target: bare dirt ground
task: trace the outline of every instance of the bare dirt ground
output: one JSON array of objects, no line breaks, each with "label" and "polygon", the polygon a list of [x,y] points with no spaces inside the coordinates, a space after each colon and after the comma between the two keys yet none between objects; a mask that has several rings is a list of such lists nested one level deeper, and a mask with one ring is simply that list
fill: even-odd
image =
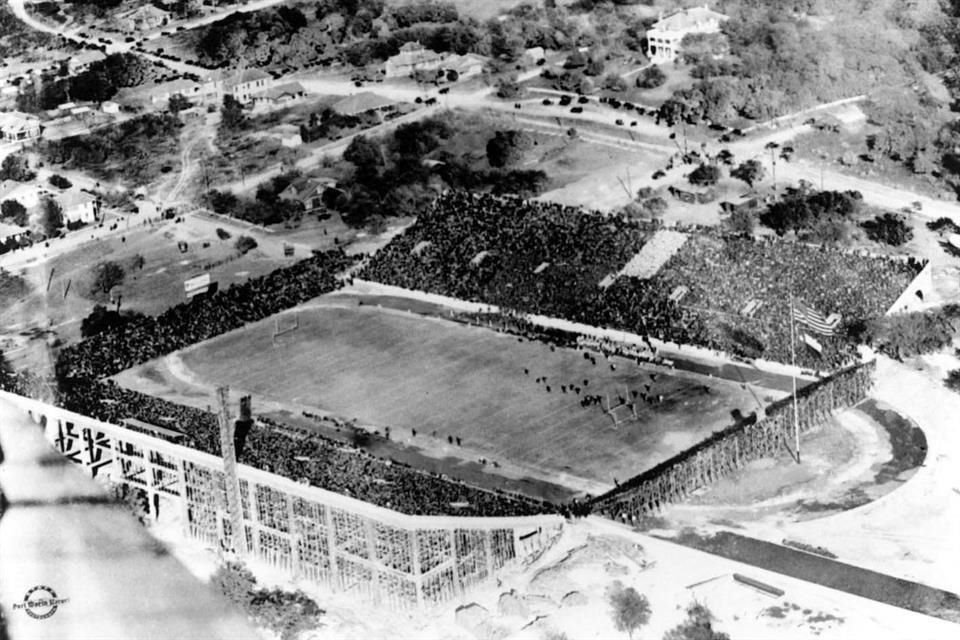
[{"label": "bare dirt ground", "polygon": [[[955,624],[843,593],[646,536],[607,521],[590,519],[567,525],[552,547],[528,565],[506,569],[496,583],[482,586],[461,601],[445,605],[425,615],[398,614],[379,608],[376,616],[363,615],[349,594],[337,594],[311,583],[290,580],[277,571],[256,561],[249,564],[263,585],[304,589],[326,612],[317,633],[324,638],[350,640],[443,638],[453,640],[474,640],[478,637],[495,637],[507,640],[540,640],[558,631],[571,640],[622,638],[627,636],[614,628],[605,592],[616,580],[646,596],[650,601],[651,618],[635,637],[659,638],[684,620],[686,607],[695,602],[707,606],[714,616],[713,628],[742,639],[790,638],[798,640],[868,638],[921,638],[933,640],[956,637]],[[151,529],[198,578],[207,581],[219,562],[215,551],[179,537],[176,510],[161,510],[161,522]],[[784,590],[783,596],[773,596],[734,581],[734,572]]]}]

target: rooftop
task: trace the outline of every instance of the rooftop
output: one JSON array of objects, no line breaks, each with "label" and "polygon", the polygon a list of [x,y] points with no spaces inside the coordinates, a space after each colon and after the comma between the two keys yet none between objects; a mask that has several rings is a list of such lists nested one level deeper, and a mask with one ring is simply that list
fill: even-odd
[{"label": "rooftop", "polygon": [[372,110],[379,109],[397,104],[396,101],[378,94],[371,92],[363,92],[346,97],[333,104],[331,108],[337,112],[346,115],[354,115]]},{"label": "rooftop", "polygon": [[9,112],[0,112],[0,129],[6,130],[19,129],[36,126],[40,120],[35,116],[17,111],[11,111]]},{"label": "rooftop", "polygon": [[706,5],[680,10],[668,16],[662,18],[652,26],[653,29],[663,31],[684,31],[694,29],[698,27],[705,26],[708,22],[713,21],[721,22],[727,20],[728,16],[712,10]]}]

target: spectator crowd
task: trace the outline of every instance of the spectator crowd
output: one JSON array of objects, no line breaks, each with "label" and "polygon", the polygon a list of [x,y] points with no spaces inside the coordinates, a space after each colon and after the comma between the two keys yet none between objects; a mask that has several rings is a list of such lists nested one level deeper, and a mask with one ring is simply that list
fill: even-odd
[{"label": "spectator crowd", "polygon": [[[842,318],[835,336],[813,336],[823,346],[820,352],[797,343],[796,364],[827,372],[856,361],[856,344],[848,329],[885,313],[924,265],[917,261],[865,255],[781,240],[758,240],[702,227],[686,229],[689,239],[650,278],[610,277],[620,271],[657,231],[658,226],[545,202],[526,201],[515,197],[453,192],[445,194],[408,230],[375,255],[360,272],[359,277],[392,285],[490,304],[518,312],[556,317],[599,327],[613,328],[680,345],[695,345],[744,357],[791,362],[790,299],[805,303],[825,316],[836,313]],[[671,295],[683,286],[689,295]]]}]

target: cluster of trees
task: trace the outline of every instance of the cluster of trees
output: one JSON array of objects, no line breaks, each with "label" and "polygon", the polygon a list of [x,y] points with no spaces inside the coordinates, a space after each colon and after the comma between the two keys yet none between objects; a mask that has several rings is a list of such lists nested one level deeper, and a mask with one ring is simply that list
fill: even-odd
[{"label": "cluster of trees", "polygon": [[28,182],[32,180],[36,177],[36,173],[30,169],[28,159],[25,154],[17,153],[12,153],[5,157],[0,165],[0,180],[11,180],[21,182]]},{"label": "cluster of trees", "polygon": [[692,119],[705,118],[716,123],[739,117],[766,119],[815,104],[871,91],[878,86],[902,86],[909,83],[918,67],[916,42],[925,40],[924,25],[917,23],[919,12],[911,13],[908,20],[899,20],[881,7],[853,0],[831,3],[829,9],[833,19],[815,23],[791,2],[756,2],[752,0],[738,0],[727,4],[723,10],[732,18],[723,24],[721,34],[688,36],[683,43],[683,61],[690,65],[691,75],[699,80],[692,87],[675,92],[674,98],[689,105]]},{"label": "cluster of trees", "polygon": [[[245,221],[264,226],[298,219],[303,215],[304,207],[302,203],[295,200],[280,198],[280,194],[295,179],[299,177],[299,172],[290,172],[273,178],[259,187],[254,198],[240,197],[231,192],[212,190],[205,195],[205,204],[217,213],[234,217]],[[235,246],[242,254],[256,247],[256,242],[251,238],[242,236],[237,239]],[[222,234],[218,231],[218,237],[225,239]]]},{"label": "cluster of trees", "polygon": [[[121,88],[138,86],[151,80],[158,74],[153,63],[133,53],[114,53],[101,60],[92,63],[88,69],[72,77],[43,77],[17,96],[18,109],[29,112],[35,112],[54,108],[60,104],[71,101],[92,101],[99,102],[111,99]],[[66,73],[65,67],[61,72],[61,76]]]},{"label": "cluster of trees", "polygon": [[114,287],[122,285],[127,274],[121,265],[113,261],[105,261],[94,266],[93,271],[94,275],[91,290],[91,295],[109,294]]},{"label": "cluster of trees", "polygon": [[522,158],[525,152],[533,146],[533,138],[527,133],[520,130],[507,130],[505,131],[496,131],[494,137],[487,142],[486,149],[487,160],[491,167],[500,168],[517,164]]},{"label": "cluster of trees", "polygon": [[283,640],[296,640],[303,632],[317,628],[325,612],[311,599],[301,591],[290,592],[277,588],[270,589],[260,588],[253,573],[241,562],[228,562],[219,567],[211,578],[211,585],[242,610],[254,624],[268,630]]},{"label": "cluster of trees", "polygon": [[488,189],[496,193],[513,193],[529,197],[540,193],[547,183],[547,174],[538,170],[523,170],[509,168],[530,141],[518,132],[497,132],[487,148],[491,169],[476,166],[468,153],[456,155],[445,147],[455,132],[447,117],[436,117],[402,125],[381,140],[358,135],[344,152],[344,159],[353,165],[354,170],[339,182],[336,189],[328,189],[324,194],[324,205],[340,212],[345,222],[357,226],[392,217],[417,215],[427,207],[441,188],[480,190]]},{"label": "cluster of trees", "polygon": [[311,113],[307,123],[300,125],[300,131],[301,139],[306,143],[338,136],[344,129],[353,129],[364,123],[365,117],[353,115],[340,114],[328,106],[324,106],[320,111]]},{"label": "cluster of trees", "polygon": [[823,225],[846,224],[853,218],[860,209],[863,195],[855,191],[840,192],[834,191],[817,191],[806,188],[788,188],[784,196],[777,201],[770,204],[760,215],[760,222],[780,235],[793,231],[798,233],[814,231]]},{"label": "cluster of trees", "polygon": [[951,344],[957,328],[957,323],[960,318],[960,305],[949,304],[936,310],[896,314],[877,318],[864,322],[851,325],[849,330],[853,338],[897,360],[936,352]]},{"label": "cluster of trees", "polygon": [[893,246],[900,246],[910,241],[913,237],[913,232],[902,215],[887,212],[861,224],[869,238],[876,242]]},{"label": "cluster of trees", "polygon": [[162,166],[179,162],[179,136],[182,125],[176,116],[168,113],[153,113],[102,128],[85,135],[72,136],[59,140],[45,140],[38,148],[48,163],[81,167],[107,180],[120,179],[128,183],[139,185],[148,183],[159,175]]},{"label": "cluster of trees", "polygon": [[0,58],[11,59],[21,55],[30,55],[34,52],[41,51],[49,51],[58,48],[58,41],[56,37],[50,34],[32,29],[22,22],[11,10],[8,5],[0,5]]},{"label": "cluster of trees", "polygon": [[0,220],[22,227],[26,227],[29,222],[29,218],[27,210],[21,203],[15,200],[4,200],[0,205]]},{"label": "cluster of trees", "polygon": [[107,309],[104,305],[96,304],[90,314],[81,321],[81,336],[85,338],[118,328],[128,323],[142,320],[144,316],[138,312],[125,310],[121,312],[111,309]]}]

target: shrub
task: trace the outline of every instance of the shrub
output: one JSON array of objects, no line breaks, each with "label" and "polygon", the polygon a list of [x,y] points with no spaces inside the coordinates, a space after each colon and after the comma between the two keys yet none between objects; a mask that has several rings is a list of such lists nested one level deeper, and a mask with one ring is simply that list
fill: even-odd
[{"label": "shrub", "polygon": [[666,81],[666,74],[656,65],[651,65],[639,74],[636,80],[636,87],[644,89],[652,89],[662,86]]},{"label": "shrub", "polygon": [[955,369],[948,372],[947,376],[944,381],[945,386],[953,391],[960,393],[960,369]]},{"label": "shrub", "polygon": [[889,212],[860,224],[865,230],[868,237],[873,241],[893,246],[900,246],[911,240],[913,236],[913,231],[907,224],[903,216]]},{"label": "shrub", "polygon": [[236,239],[235,247],[241,254],[245,254],[258,246],[256,240],[249,236],[241,235]]},{"label": "shrub", "polygon": [[73,184],[66,178],[58,174],[52,174],[49,179],[49,183],[55,187],[62,189],[69,189]]},{"label": "shrub", "polygon": [[718,182],[721,174],[719,167],[712,165],[701,164],[692,172],[688,176],[688,181],[692,184],[698,186],[713,186]]},{"label": "shrub", "polygon": [[216,230],[217,237],[221,240],[226,240],[230,238],[231,234],[223,228],[218,227]]}]

